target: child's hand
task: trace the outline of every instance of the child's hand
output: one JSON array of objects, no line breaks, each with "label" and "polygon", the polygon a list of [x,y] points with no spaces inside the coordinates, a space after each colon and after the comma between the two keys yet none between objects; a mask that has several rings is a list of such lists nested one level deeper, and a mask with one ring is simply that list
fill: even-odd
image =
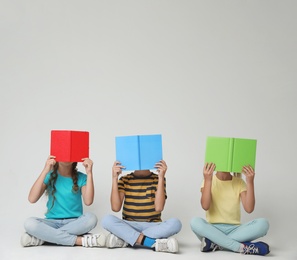
[{"label": "child's hand", "polygon": [[87,158],[83,158],[82,161],[83,159],[83,165],[85,168],[87,174],[92,174],[93,161],[91,159]]},{"label": "child's hand", "polygon": [[45,164],[44,170],[47,172],[51,171],[53,168],[53,167],[56,163],[55,158],[57,157],[50,155],[47,159],[46,163]]},{"label": "child's hand", "polygon": [[118,178],[118,176],[122,173],[122,169],[126,168],[120,164],[122,163],[118,162],[120,161],[115,161],[112,168],[112,175],[114,178]]},{"label": "child's hand", "polygon": [[167,170],[167,165],[165,161],[163,160],[160,161],[155,164],[155,168],[157,168],[157,171],[160,177],[161,174],[161,176],[165,176],[165,174]]},{"label": "child's hand", "polygon": [[206,163],[204,166],[203,171],[204,179],[207,180],[212,180],[213,173],[215,169],[215,167],[216,167],[214,163]]},{"label": "child's hand", "polygon": [[253,182],[254,180],[255,173],[253,168],[249,165],[248,166],[244,166],[242,170],[242,173],[245,175],[247,183],[248,182]]}]

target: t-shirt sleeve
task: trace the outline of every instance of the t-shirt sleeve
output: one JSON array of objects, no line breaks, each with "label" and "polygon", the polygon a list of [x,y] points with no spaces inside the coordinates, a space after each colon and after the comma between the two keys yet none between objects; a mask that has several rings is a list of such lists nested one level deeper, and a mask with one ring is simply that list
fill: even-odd
[{"label": "t-shirt sleeve", "polygon": [[240,193],[241,193],[247,190],[247,187],[245,181],[243,179],[239,179],[241,180],[240,187]]},{"label": "t-shirt sleeve", "polygon": [[85,186],[87,181],[87,175],[83,173],[79,172],[78,173],[78,186],[81,187]]},{"label": "t-shirt sleeve", "polygon": [[204,179],[203,179],[200,186],[200,190],[201,192],[204,187]]},{"label": "t-shirt sleeve", "polygon": [[122,176],[118,181],[118,191],[120,192],[124,192],[125,190],[124,185],[124,181]]},{"label": "t-shirt sleeve", "polygon": [[164,176],[164,187],[165,199],[167,199],[167,195],[166,186],[166,179]]},{"label": "t-shirt sleeve", "polygon": [[50,178],[50,174],[51,176],[52,171],[48,173],[47,174],[43,182],[46,186],[48,185]]}]

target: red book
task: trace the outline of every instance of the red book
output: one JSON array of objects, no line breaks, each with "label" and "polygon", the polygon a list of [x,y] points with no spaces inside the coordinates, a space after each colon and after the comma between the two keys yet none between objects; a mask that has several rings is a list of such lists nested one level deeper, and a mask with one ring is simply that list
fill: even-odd
[{"label": "red book", "polygon": [[58,130],[57,130],[51,130],[51,140],[50,155],[56,156],[55,160],[59,162],[82,162],[82,158],[89,158],[89,132],[83,131]]}]

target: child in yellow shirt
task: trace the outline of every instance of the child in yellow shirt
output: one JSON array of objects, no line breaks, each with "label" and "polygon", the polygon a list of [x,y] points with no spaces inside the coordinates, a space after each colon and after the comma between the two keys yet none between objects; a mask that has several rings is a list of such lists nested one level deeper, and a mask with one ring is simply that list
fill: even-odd
[{"label": "child in yellow shirt", "polygon": [[254,185],[254,180],[255,172],[251,166],[244,166],[242,172],[246,177],[246,183],[240,178],[232,176],[230,172],[217,172],[214,176],[215,164],[211,163],[206,163],[203,170],[204,179],[201,188],[201,203],[202,207],[206,212],[206,217],[207,221],[198,217],[192,219],[191,224],[192,231],[194,232],[201,242],[201,251],[206,252],[226,249],[231,251],[245,254],[264,255],[269,253],[269,246],[263,242],[250,242],[267,234],[269,228],[269,224],[267,220],[263,218],[253,220],[245,224],[241,224],[240,203],[242,203],[244,210],[248,213],[253,212],[255,204]]}]

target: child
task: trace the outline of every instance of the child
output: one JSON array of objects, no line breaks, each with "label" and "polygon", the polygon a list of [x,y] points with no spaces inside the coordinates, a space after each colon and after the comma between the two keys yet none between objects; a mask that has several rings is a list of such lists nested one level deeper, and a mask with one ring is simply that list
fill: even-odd
[{"label": "child", "polygon": [[101,247],[105,246],[105,238],[104,234],[84,235],[94,228],[97,223],[97,217],[91,213],[87,213],[83,214],[82,197],[85,205],[89,206],[93,203],[94,193],[94,188],[92,172],[93,162],[87,158],[83,159],[83,165],[86,171],[86,175],[76,170],[77,162],[56,162],[54,156],[49,156],[43,170],[31,188],[28,199],[32,203],[37,202],[42,195],[46,192],[48,196],[46,218],[39,218],[31,217],[26,220],[24,226],[26,231],[21,238],[21,243],[23,247],[41,245],[45,242],[53,243],[59,245],[93,247]]},{"label": "child", "polygon": [[202,207],[206,212],[207,221],[197,217],[192,219],[191,224],[191,228],[201,242],[201,251],[206,252],[225,249],[245,254],[264,255],[269,254],[269,246],[263,242],[250,242],[267,234],[269,228],[269,224],[267,220],[262,218],[257,219],[245,224],[240,224],[240,200],[244,209],[247,213],[253,212],[255,204],[254,185],[254,180],[255,172],[251,166],[244,166],[242,172],[246,177],[246,184],[241,178],[232,176],[229,172],[218,172],[213,176],[215,168],[215,164],[211,163],[206,163],[203,170],[204,180],[201,187],[202,196],[201,197],[201,203]]},{"label": "child", "polygon": [[153,173],[148,170],[137,170],[117,180],[124,167],[117,161],[113,164],[112,171],[112,179],[111,206],[113,211],[120,212],[123,203],[122,215],[122,219],[112,215],[105,216],[102,221],[102,226],[111,233],[106,238],[106,246],[109,248],[115,248],[131,246],[141,246],[153,249],[160,252],[167,252],[174,253],[178,252],[178,243],[176,239],[171,236],[177,233],[181,230],[181,222],[175,218],[162,222],[161,215],[165,205],[165,201],[167,197],[166,192],[166,183],[165,174],[167,170],[167,166],[164,159],[154,165],[157,169],[158,174]]}]

